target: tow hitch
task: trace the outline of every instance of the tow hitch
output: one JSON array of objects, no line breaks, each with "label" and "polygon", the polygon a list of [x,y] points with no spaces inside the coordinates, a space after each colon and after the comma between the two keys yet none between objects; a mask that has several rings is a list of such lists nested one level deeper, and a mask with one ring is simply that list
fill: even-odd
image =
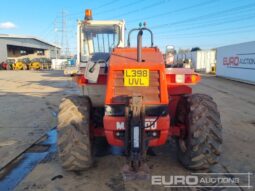
[{"label": "tow hitch", "polygon": [[145,179],[149,179],[149,169],[145,162],[146,152],[148,147],[148,143],[145,132],[144,121],[144,111],[143,100],[141,96],[134,96],[130,98],[128,107],[126,109],[126,115],[127,127],[125,131],[125,153],[128,160],[127,164],[123,166],[122,172],[124,180]]}]

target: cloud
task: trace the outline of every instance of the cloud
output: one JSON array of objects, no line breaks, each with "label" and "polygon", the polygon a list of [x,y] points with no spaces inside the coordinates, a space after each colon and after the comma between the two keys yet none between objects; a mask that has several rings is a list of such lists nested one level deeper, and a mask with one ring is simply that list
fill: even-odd
[{"label": "cloud", "polygon": [[12,29],[16,28],[16,25],[14,23],[10,22],[4,22],[0,23],[0,29]]}]

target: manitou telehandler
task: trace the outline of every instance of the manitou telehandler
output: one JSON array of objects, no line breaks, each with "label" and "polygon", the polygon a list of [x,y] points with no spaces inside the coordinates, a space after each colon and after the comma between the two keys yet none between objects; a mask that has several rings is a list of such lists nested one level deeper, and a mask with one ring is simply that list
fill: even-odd
[{"label": "manitou telehandler", "polygon": [[[191,69],[179,68],[165,68],[163,56],[159,49],[153,45],[153,32],[144,25],[132,30],[128,33],[127,47],[124,47],[124,21],[96,21],[92,20],[91,10],[86,10],[86,18],[78,23],[78,43],[77,66],[80,70],[74,77],[76,81],[81,87],[83,95],[74,95],[63,98],[58,117],[58,145],[59,155],[63,167],[68,170],[83,170],[92,166],[93,162],[92,146],[96,137],[106,137],[107,142],[111,145],[124,148],[127,163],[122,171],[125,176],[134,173],[147,172],[145,160],[148,148],[164,145],[171,136],[177,140],[178,150],[178,157],[180,161],[186,168],[195,170],[208,168],[217,162],[220,155],[220,149],[222,141],[222,126],[216,104],[210,96],[202,94],[193,94],[190,85],[200,82],[200,76]],[[142,47],[142,37],[144,32],[148,32],[151,36],[150,47]],[[138,32],[137,39],[137,47],[131,47],[131,36],[133,32]]]}]

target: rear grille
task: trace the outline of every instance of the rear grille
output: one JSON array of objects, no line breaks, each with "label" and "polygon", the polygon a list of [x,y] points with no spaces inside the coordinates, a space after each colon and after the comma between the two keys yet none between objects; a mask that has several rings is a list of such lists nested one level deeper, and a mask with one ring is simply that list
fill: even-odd
[{"label": "rear grille", "polygon": [[114,78],[113,91],[113,95],[112,102],[115,103],[127,103],[128,100],[127,97],[134,96],[143,96],[143,101],[149,103],[147,102],[159,103],[160,101],[160,89],[159,82],[160,80],[158,71],[150,71],[150,79],[149,86],[147,87],[128,87],[124,86],[124,72],[122,71],[115,71]]}]

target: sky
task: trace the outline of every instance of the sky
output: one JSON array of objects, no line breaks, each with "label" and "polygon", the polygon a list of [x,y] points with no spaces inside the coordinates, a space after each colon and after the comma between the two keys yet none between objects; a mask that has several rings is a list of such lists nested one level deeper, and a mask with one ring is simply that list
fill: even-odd
[{"label": "sky", "polygon": [[[176,49],[185,48],[199,47],[203,49],[209,49],[231,44],[251,41],[255,41],[255,0],[128,0],[33,0],[1,0],[0,23],[0,34],[32,35],[50,42],[60,44],[61,41],[62,17],[65,21],[64,46],[69,46],[71,52],[76,53],[76,24],[78,19],[84,19],[84,9],[92,9],[94,20],[119,20],[124,19],[126,23],[126,31],[139,26],[139,22],[146,22],[148,27],[154,32],[154,44],[164,51],[167,45],[173,45]],[[144,45],[149,45],[149,37],[146,33],[144,37]]]}]

